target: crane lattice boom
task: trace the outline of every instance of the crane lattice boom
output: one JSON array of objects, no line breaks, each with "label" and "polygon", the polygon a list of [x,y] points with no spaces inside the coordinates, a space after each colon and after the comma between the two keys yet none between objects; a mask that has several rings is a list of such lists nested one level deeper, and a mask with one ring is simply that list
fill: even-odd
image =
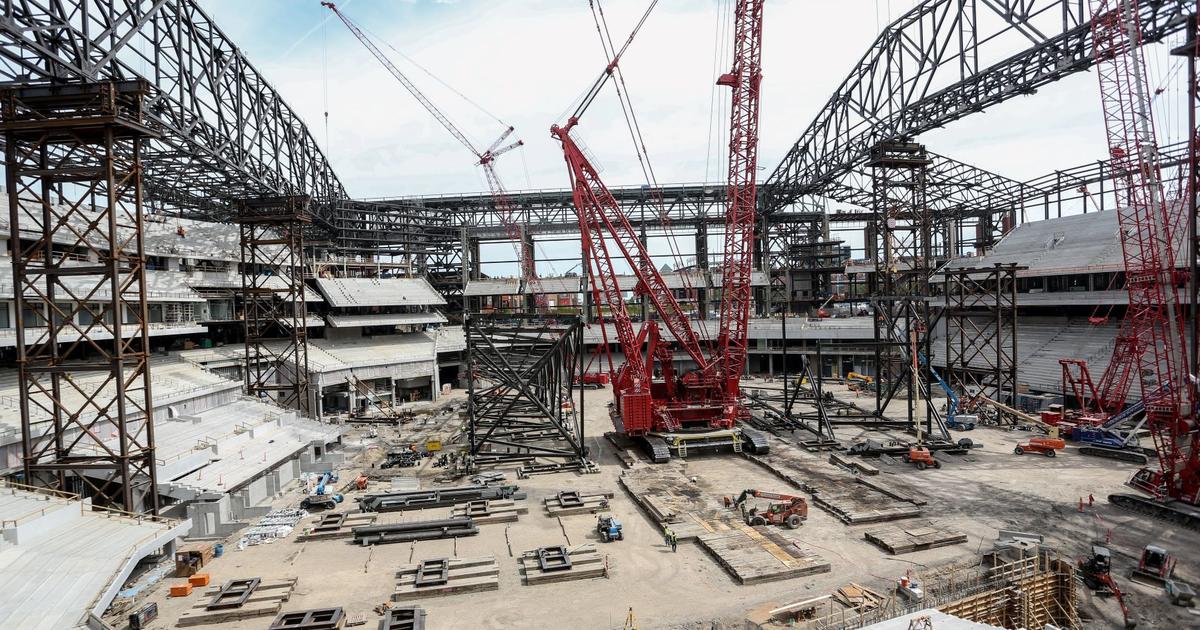
[{"label": "crane lattice boom", "polygon": [[1117,210],[1129,303],[1110,365],[1101,381],[1099,398],[1112,414],[1122,407],[1133,380],[1137,377],[1160,463],[1159,477],[1150,490],[1163,498],[1183,499],[1194,505],[1200,497],[1200,436],[1195,425],[1193,388],[1185,371],[1185,337],[1176,286],[1172,206],[1166,202],[1153,123],[1136,0],[1093,0],[1093,38],[1109,151],[1116,177]]}]

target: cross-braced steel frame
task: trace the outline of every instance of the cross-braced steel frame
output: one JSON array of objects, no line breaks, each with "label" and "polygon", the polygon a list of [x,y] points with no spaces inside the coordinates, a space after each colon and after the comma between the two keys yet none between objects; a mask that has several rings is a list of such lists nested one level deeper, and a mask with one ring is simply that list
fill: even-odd
[{"label": "cross-braced steel frame", "polygon": [[142,107],[150,89],[144,81],[30,86],[4,90],[0,97],[0,128],[4,133],[14,289],[14,307],[25,482],[90,495],[95,503],[128,511],[158,513],[159,503],[156,484],[142,214],[141,153],[143,142],[155,134],[144,122]]},{"label": "cross-braced steel frame", "polygon": [[297,409],[304,415],[311,415],[312,404],[308,370],[307,321],[304,275],[305,264],[304,231],[313,222],[309,208],[310,200],[307,196],[284,196],[241,201],[236,221],[240,224],[246,368],[246,393],[251,396],[270,398],[283,407]]},{"label": "cross-braced steel frame", "polygon": [[577,318],[499,319],[473,315],[467,318],[468,430],[471,457],[475,460],[499,461],[533,457],[582,462],[587,458],[584,443],[583,389],[579,389],[578,407],[574,401],[575,380],[583,371],[583,323]]},{"label": "cross-braced steel frame", "polygon": [[236,200],[262,195],[310,194],[322,203],[315,205],[322,226],[327,226],[328,201],[346,196],[344,189],[304,122],[235,44],[194,0],[0,0],[0,83],[126,80],[136,78],[149,82],[154,89],[147,97],[144,116],[161,135],[142,143],[145,197],[192,217],[226,220],[234,213]]},{"label": "cross-braced steel frame", "polygon": [[945,307],[942,318],[946,328],[945,341],[946,381],[963,392],[978,392],[1003,403],[1015,400],[1017,377],[1017,359],[1016,272],[1024,267],[998,263],[991,267],[946,269],[944,283]]},{"label": "cross-braced steel frame", "polygon": [[872,169],[873,210],[868,229],[867,247],[874,266],[867,283],[873,312],[876,377],[876,413],[880,416],[902,387],[906,390],[908,424],[914,430],[921,421],[916,403],[918,393],[926,400],[924,418],[927,429],[932,430],[933,410],[928,394],[928,358],[930,354],[930,275],[933,263],[933,220],[926,199],[927,169],[932,162],[923,145],[910,142],[884,142],[873,147],[867,166]]}]

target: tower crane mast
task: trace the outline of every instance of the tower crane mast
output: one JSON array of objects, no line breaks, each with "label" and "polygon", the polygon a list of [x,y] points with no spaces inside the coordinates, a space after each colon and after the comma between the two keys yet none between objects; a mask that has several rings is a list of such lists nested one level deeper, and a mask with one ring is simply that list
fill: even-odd
[{"label": "tower crane mast", "polygon": [[339,10],[334,2],[321,2],[322,6],[329,8],[368,50],[436,120],[447,131],[477,158],[476,165],[482,167],[499,218],[509,239],[517,244],[519,265],[526,292],[534,294],[538,310],[544,310],[547,305],[547,297],[541,290],[535,266],[533,253],[525,248],[527,225],[520,218],[520,211],[504,187],[495,168],[495,158],[523,145],[521,140],[503,144],[515,130],[509,125],[496,140],[484,151],[478,150],[470,140],[375,44],[360,27]]},{"label": "tower crane mast", "polygon": [[1126,494],[1110,495],[1110,503],[1200,527],[1200,433],[1196,423],[1194,386],[1186,373],[1185,336],[1176,287],[1172,208],[1167,202],[1163,187],[1137,8],[1138,0],[1092,0],[1093,44],[1103,106],[1108,146],[1116,177],[1117,212],[1129,300],[1112,361],[1101,383],[1101,399],[1112,408],[1122,405],[1134,375],[1140,375],[1141,393],[1159,461],[1158,469],[1144,469],[1136,473],[1130,484],[1152,495],[1154,500]]}]

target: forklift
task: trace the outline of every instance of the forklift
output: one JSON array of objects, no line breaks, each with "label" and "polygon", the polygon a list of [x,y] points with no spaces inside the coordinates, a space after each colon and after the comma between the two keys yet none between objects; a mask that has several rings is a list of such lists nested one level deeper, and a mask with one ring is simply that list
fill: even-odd
[{"label": "forklift", "polygon": [[[751,489],[746,489],[735,499],[725,496],[725,505],[731,509],[739,509],[746,523],[751,526],[768,524],[785,526],[791,529],[798,529],[807,518],[808,514],[808,506],[806,501],[803,497],[769,492]],[[768,505],[765,511],[759,512],[757,507],[747,510],[744,505],[749,496],[779,501]]]}]

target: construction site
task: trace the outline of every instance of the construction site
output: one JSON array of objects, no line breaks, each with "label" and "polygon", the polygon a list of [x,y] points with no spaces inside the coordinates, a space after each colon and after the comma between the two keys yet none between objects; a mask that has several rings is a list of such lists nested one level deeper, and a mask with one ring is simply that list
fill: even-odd
[{"label": "construction site", "polygon": [[4,156],[0,259],[0,630],[439,630],[483,628],[913,630],[1200,628],[1200,124],[1200,3],[1195,0],[708,0],[238,2],[230,0],[0,0],[0,140]]}]

